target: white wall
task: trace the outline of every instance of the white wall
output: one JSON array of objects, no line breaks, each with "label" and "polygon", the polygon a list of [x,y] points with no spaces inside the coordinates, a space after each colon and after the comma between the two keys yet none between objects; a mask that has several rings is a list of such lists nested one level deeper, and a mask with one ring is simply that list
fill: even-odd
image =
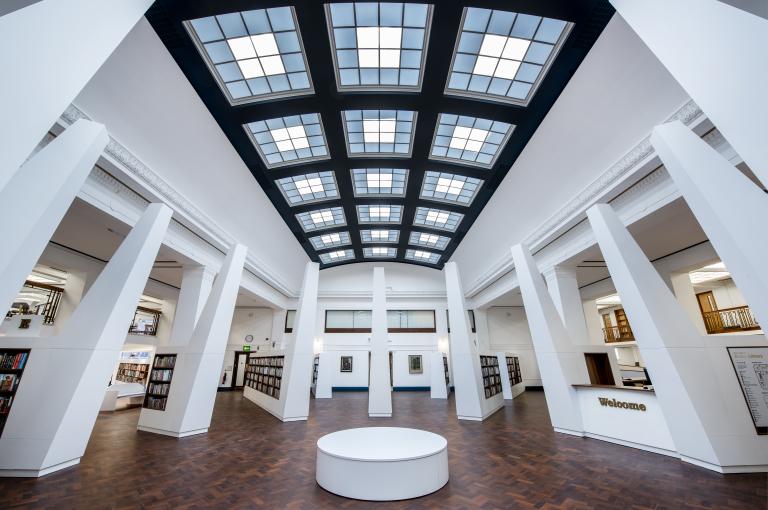
[{"label": "white wall", "polygon": [[718,309],[722,309],[743,306],[747,305],[746,301],[732,279],[728,279],[721,281],[707,282],[706,284],[694,286],[694,291],[697,293],[705,292],[709,290],[713,292]]},{"label": "white wall", "polygon": [[[431,366],[430,353],[434,351],[393,351],[392,356],[393,384],[395,388],[402,387],[413,387],[430,388],[431,384]],[[422,355],[422,365],[423,371],[419,374],[410,374],[408,360],[409,355]]]},{"label": "white wall", "polygon": [[524,309],[523,307],[503,307],[490,307],[487,311],[488,326],[491,352],[513,352],[519,356],[521,367],[521,373],[524,383],[528,386],[541,386],[542,382],[533,347],[532,339]]},{"label": "white wall", "polygon": [[[233,366],[236,351],[243,351],[243,345],[251,345],[251,352],[270,350],[271,346],[273,315],[273,310],[269,308],[244,308],[235,308],[221,373],[219,377],[219,387],[230,387],[233,374]],[[254,339],[251,344],[247,344],[244,339],[246,335],[253,335]],[[226,372],[226,384],[221,383]]]}]

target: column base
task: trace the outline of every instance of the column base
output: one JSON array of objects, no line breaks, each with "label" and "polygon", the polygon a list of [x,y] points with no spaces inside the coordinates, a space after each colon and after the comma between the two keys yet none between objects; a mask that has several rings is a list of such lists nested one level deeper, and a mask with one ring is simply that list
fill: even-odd
[{"label": "column base", "polygon": [[285,417],[279,419],[284,422],[307,421],[308,417],[308,416],[298,416],[294,417]]},{"label": "column base", "polygon": [[80,461],[80,457],[64,462],[45,468],[37,470],[33,469],[0,469],[0,477],[14,477],[35,478],[44,476],[58,471],[63,469],[77,465]]},{"label": "column base", "polygon": [[386,418],[392,417],[392,413],[370,413],[369,411],[369,417],[388,417]]},{"label": "column base", "polygon": [[475,416],[457,415],[458,420],[475,421],[479,422],[483,421],[484,417]]},{"label": "column base", "polygon": [[560,428],[556,427],[553,427],[554,431],[560,433],[574,436],[579,437],[584,437],[584,432],[567,429]]},{"label": "column base", "polygon": [[207,433],[208,427],[194,430],[179,432],[160,429],[139,425],[136,430],[172,437],[179,438],[187,437],[200,434]]}]

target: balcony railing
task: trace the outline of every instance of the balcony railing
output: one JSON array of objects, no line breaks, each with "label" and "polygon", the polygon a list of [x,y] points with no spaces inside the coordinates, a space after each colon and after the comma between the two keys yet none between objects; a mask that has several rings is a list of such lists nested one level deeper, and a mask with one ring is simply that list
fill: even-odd
[{"label": "balcony railing", "polygon": [[635,339],[632,331],[630,327],[626,326],[614,326],[609,328],[603,328],[604,337],[604,341],[607,343],[623,342],[634,341]]},{"label": "balcony railing", "polygon": [[708,334],[712,334],[745,331],[760,329],[760,328],[753,314],[748,306],[740,306],[731,308],[723,309],[702,313],[706,328]]}]

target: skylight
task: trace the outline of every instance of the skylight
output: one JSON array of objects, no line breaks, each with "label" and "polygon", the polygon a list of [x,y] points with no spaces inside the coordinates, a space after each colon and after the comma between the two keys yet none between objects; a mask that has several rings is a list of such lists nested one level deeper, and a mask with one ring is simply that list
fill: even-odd
[{"label": "skylight", "polygon": [[422,225],[448,231],[455,232],[465,215],[456,212],[426,207],[418,207],[414,219],[414,225]]},{"label": "skylight", "polygon": [[347,249],[345,250],[340,250],[319,254],[319,257],[322,263],[326,264],[330,264],[352,259],[355,258],[353,249]]},{"label": "skylight", "polygon": [[491,168],[496,160],[514,127],[507,123],[467,116],[462,116],[441,113],[431,149],[431,158],[487,168]]},{"label": "skylight", "polygon": [[352,157],[388,156],[403,157],[410,157],[416,116],[415,112],[398,110],[353,110],[342,112],[347,140],[347,146],[348,154]]},{"label": "skylight", "polygon": [[390,204],[373,204],[371,205],[358,205],[357,208],[358,221],[361,223],[400,223],[402,214],[402,206]]},{"label": "skylight", "polygon": [[527,105],[561,47],[572,25],[560,20],[510,12],[469,7],[465,9],[462,26],[452,62],[446,93]]},{"label": "skylight", "polygon": [[397,243],[399,239],[399,230],[387,229],[364,229],[360,231],[361,239],[362,243]]},{"label": "skylight", "polygon": [[444,250],[447,245],[450,241],[449,237],[431,233],[421,232],[414,232],[416,231],[410,233],[409,244],[419,246],[440,250]]},{"label": "skylight", "polygon": [[313,90],[300,35],[296,27],[295,14],[291,6],[231,13],[197,19],[185,22],[185,26],[222,90],[232,105],[295,95],[311,94]]},{"label": "skylight", "polygon": [[276,118],[263,121],[252,122],[244,126],[249,134],[263,160],[268,168],[273,168],[329,158],[327,146],[319,114],[315,113]]},{"label": "skylight", "polygon": [[324,234],[309,238],[309,240],[315,249],[319,250],[351,244],[350,234],[345,231],[343,232],[337,232]]},{"label": "skylight", "polygon": [[444,172],[426,171],[421,191],[421,198],[467,205],[471,204],[483,182],[482,180],[466,176]]},{"label": "skylight", "polygon": [[342,207],[327,208],[304,212],[296,214],[296,218],[302,226],[305,232],[346,225],[346,222]]},{"label": "skylight", "polygon": [[374,247],[363,247],[363,253],[365,258],[395,258],[397,253],[397,249],[393,247],[376,246]]},{"label": "skylight", "polygon": [[405,192],[408,173],[407,169],[387,168],[356,168],[352,170],[352,175],[355,196],[404,196]]},{"label": "skylight", "polygon": [[339,196],[333,172],[328,171],[324,171],[283,178],[276,181],[284,196],[290,205],[310,203],[337,198]]},{"label": "skylight", "polygon": [[405,258],[409,260],[426,263],[435,264],[440,260],[440,255],[437,253],[421,250],[411,249],[407,249],[406,252]]},{"label": "skylight", "polygon": [[326,16],[328,21],[337,80],[339,90],[420,90],[422,81],[429,27],[431,21],[432,5],[407,3],[326,3]]}]

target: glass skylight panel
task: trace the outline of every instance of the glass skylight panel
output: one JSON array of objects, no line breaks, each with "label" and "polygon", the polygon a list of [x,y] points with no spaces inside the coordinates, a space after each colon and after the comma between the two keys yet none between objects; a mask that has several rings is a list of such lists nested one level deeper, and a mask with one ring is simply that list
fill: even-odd
[{"label": "glass skylight panel", "polygon": [[337,232],[324,234],[309,238],[309,240],[316,250],[320,250],[334,247],[347,245],[351,244],[350,234],[345,231],[343,232]]},{"label": "glass skylight panel", "polygon": [[347,146],[348,154],[352,157],[390,156],[401,157],[409,157],[411,153],[412,141],[416,116],[416,112],[399,110],[353,110],[342,112],[344,127],[347,138]]},{"label": "glass skylight panel", "polygon": [[415,261],[419,262],[423,262],[432,264],[436,264],[440,259],[440,254],[423,250],[411,249],[407,249],[405,257],[406,259]]},{"label": "glass skylight panel", "polygon": [[361,239],[362,243],[397,243],[399,239],[399,230],[389,229],[364,229],[360,231]]},{"label": "glass skylight panel", "polygon": [[476,8],[466,8],[464,14],[462,26],[453,59],[446,92],[466,96],[523,104],[527,104],[565,40],[572,24],[559,20],[505,11]]},{"label": "glass skylight panel", "polygon": [[329,158],[327,145],[319,113],[281,117],[262,121],[252,122],[244,126],[255,144],[260,155],[268,168],[290,165]]},{"label": "glass skylight panel", "polygon": [[358,205],[357,208],[358,221],[361,223],[400,223],[402,214],[402,206],[390,204],[373,204],[371,205]]},{"label": "glass skylight panel", "polygon": [[352,170],[352,177],[354,185],[354,192],[355,196],[404,196],[407,182],[408,170],[395,168],[357,168]]},{"label": "glass skylight panel", "polygon": [[462,175],[443,172],[431,171],[426,171],[421,191],[421,198],[468,205],[472,202],[483,182],[482,180]]},{"label": "glass skylight panel", "polygon": [[438,229],[455,232],[464,215],[456,212],[426,207],[417,207],[416,213],[414,219],[414,225],[422,225]]},{"label": "glass skylight panel", "polygon": [[296,217],[305,232],[346,225],[345,216],[341,207],[333,207],[298,213]]},{"label": "glass skylight panel", "polygon": [[365,258],[396,258],[397,249],[393,247],[375,246],[373,247],[363,247],[363,253]]},{"label": "glass skylight panel", "polygon": [[292,6],[231,13],[192,20],[184,24],[221,88],[232,104],[263,100],[294,95],[311,94],[313,90],[300,35],[296,25],[295,15]]},{"label": "glass skylight panel", "polygon": [[352,259],[355,258],[353,249],[347,249],[345,250],[338,250],[320,254],[319,257],[322,263],[326,264],[330,264]]},{"label": "glass skylight panel", "polygon": [[284,196],[290,205],[309,203],[337,198],[339,196],[333,172],[328,171],[324,171],[283,178],[276,181]]},{"label": "glass skylight panel", "polygon": [[420,90],[421,86],[432,10],[432,5],[411,3],[335,3],[325,5],[339,90]]},{"label": "glass skylight panel", "polygon": [[506,142],[514,127],[508,123],[472,117],[441,113],[430,153],[432,158],[488,168],[492,167]]},{"label": "glass skylight panel", "polygon": [[409,240],[409,244],[419,246],[440,250],[444,250],[447,245],[450,241],[450,237],[442,236],[438,234],[423,232],[411,232]]}]

